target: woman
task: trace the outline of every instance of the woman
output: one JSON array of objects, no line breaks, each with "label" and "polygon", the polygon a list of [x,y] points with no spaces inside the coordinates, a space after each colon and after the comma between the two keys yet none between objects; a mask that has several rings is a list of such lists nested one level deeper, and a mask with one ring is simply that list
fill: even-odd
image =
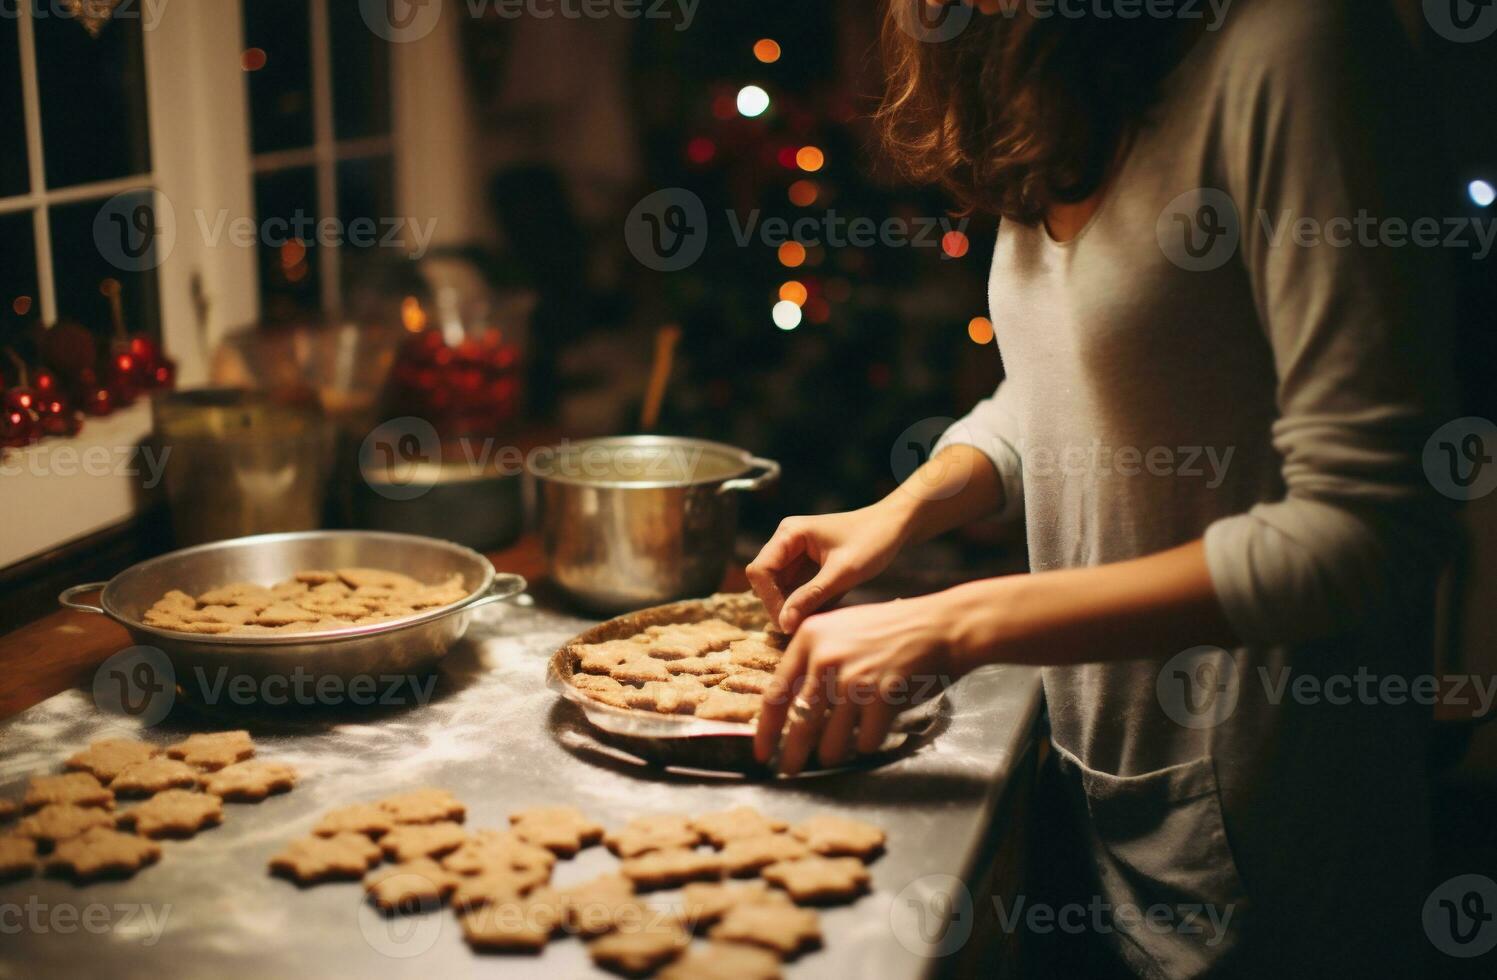
[{"label": "woman", "polygon": [[[1424,217],[1417,191],[1428,179],[1407,43],[1385,3],[1366,0],[1237,0],[1216,25],[1179,17],[1098,17],[1099,5],[982,4],[1003,10],[943,39],[916,2],[893,2],[884,31],[892,86],[880,115],[890,152],[915,177],[942,181],[967,205],[1001,215],[989,297],[1007,380],[942,439],[933,458],[891,496],[858,512],[786,519],[748,570],[754,587],[792,639],[759,724],[756,751],[788,772],[875,749],[921,679],[952,680],[986,663],[1042,666],[1056,770],[1090,878],[1047,883],[1108,910],[1102,945],[1140,976],[1411,976],[1422,950],[1423,748],[1428,709],[1377,686],[1429,672],[1428,615],[1451,524],[1420,468],[1423,444],[1448,414],[1450,355],[1432,249],[1386,247],[1346,231],[1357,218]],[[1026,523],[1032,574],[987,580],[900,602],[818,611],[887,567],[902,547],[993,513]],[[1155,923],[1131,913],[1166,908]]]}]

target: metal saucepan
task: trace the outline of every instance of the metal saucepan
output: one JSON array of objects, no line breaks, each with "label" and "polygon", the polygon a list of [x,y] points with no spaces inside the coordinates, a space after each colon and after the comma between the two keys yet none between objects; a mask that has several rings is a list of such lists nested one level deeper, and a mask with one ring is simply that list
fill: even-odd
[{"label": "metal saucepan", "polygon": [[737,491],[755,491],[779,478],[780,464],[730,446],[705,440],[659,436],[625,436],[568,443],[533,454],[529,470],[537,481],[542,539],[553,582],[578,603],[597,612],[616,613],[685,598],[709,595],[720,586],[732,549],[738,514]]},{"label": "metal saucepan", "polygon": [[[66,608],[106,615],[126,628],[136,644],[160,649],[170,661],[178,682],[191,691],[191,680],[229,675],[265,679],[336,677],[345,682],[361,678],[408,674],[430,668],[465,632],[476,609],[524,592],[526,580],[517,574],[496,573],[488,560],[473,550],[446,541],[396,533],[356,531],[311,531],[243,537],[180,550],[132,566],[106,583],[89,583],[64,590],[57,599]],[[275,583],[305,569],[334,569],[344,567],[371,567],[398,571],[424,582],[438,582],[460,573],[468,594],[459,602],[388,622],[283,636],[194,634],[146,626],[141,620],[146,611],[169,590],[179,589],[193,595],[233,582]],[[102,589],[97,605],[78,601],[77,596]]]}]

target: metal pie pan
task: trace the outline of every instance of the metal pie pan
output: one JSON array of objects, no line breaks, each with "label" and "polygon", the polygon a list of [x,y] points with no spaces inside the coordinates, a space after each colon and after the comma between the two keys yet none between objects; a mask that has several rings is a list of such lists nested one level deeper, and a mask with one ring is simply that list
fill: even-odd
[{"label": "metal pie pan", "polygon": [[[767,610],[752,593],[716,594],[704,599],[679,601],[618,616],[585,630],[562,645],[549,660],[546,685],[576,707],[603,741],[612,743],[652,763],[709,770],[749,771],[763,769],[754,759],[752,749],[754,724],[700,719],[690,715],[663,714],[647,710],[620,708],[595,700],[571,682],[580,664],[579,646],[632,637],[650,626],[689,623],[718,618],[746,630],[760,631],[770,626]],[[943,711],[944,693],[901,714],[881,753],[896,749],[908,739],[931,731]]]}]

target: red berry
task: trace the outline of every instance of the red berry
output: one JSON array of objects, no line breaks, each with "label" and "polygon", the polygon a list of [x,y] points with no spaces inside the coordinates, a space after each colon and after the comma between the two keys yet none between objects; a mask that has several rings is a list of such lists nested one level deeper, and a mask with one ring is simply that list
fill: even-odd
[{"label": "red berry", "polygon": [[174,361],[163,357],[155,366],[151,379],[152,387],[160,389],[174,389],[176,377],[176,366]]},{"label": "red berry", "polygon": [[0,415],[0,446],[15,448],[28,445],[36,441],[40,436],[35,413],[24,409],[7,407]]},{"label": "red berry", "polygon": [[82,414],[71,407],[63,397],[57,396],[43,401],[39,409],[40,425],[43,432],[48,435],[61,435],[70,436],[75,434],[82,428]]},{"label": "red berry", "polygon": [[116,399],[114,394],[108,387],[95,387],[88,394],[83,406],[85,413],[92,416],[108,416],[116,409]]},{"label": "red berry", "polygon": [[17,410],[25,412],[36,412],[38,400],[37,394],[32,388],[25,386],[19,386],[8,389],[5,395],[4,405],[7,410]]}]

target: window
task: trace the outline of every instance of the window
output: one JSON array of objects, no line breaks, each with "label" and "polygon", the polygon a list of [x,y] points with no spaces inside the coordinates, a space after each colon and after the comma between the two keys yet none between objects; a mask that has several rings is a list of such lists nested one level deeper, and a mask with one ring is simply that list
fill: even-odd
[{"label": "window", "polygon": [[124,328],[160,337],[159,288],[153,259],[157,241],[157,183],[153,168],[142,19],[138,16],[117,16],[94,37],[78,19],[58,15],[61,6],[41,0],[14,5],[0,20],[0,261],[0,341],[12,347],[33,321],[51,324],[63,317],[80,321],[103,342],[115,328],[111,296],[117,285]]},{"label": "window", "polygon": [[263,317],[274,321],[318,312],[338,313],[376,245],[367,238],[352,234],[352,223],[362,218],[378,223],[393,215],[394,179],[389,45],[366,26],[358,4],[341,0],[243,0],[244,44],[243,68],[247,74],[255,209],[261,232],[258,285]]}]

